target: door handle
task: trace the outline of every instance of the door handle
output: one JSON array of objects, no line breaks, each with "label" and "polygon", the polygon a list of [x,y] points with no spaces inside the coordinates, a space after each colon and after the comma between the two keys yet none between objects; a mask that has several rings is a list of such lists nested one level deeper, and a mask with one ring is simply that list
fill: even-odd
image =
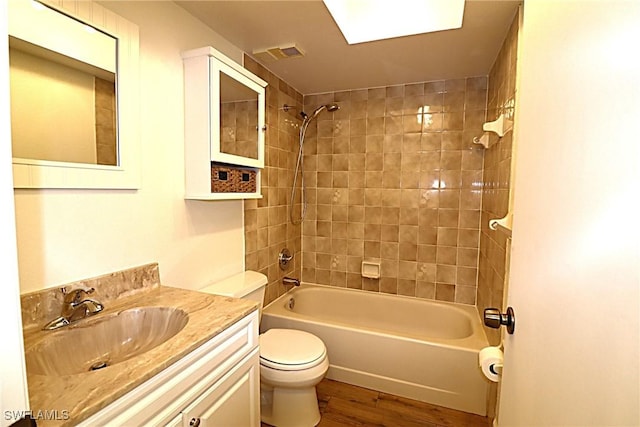
[{"label": "door handle", "polygon": [[500,328],[500,326],[506,326],[508,334],[513,334],[515,329],[515,315],[514,311],[512,307],[508,307],[506,313],[501,313],[499,309],[495,308],[488,308],[484,309],[484,324],[488,327],[496,329]]}]

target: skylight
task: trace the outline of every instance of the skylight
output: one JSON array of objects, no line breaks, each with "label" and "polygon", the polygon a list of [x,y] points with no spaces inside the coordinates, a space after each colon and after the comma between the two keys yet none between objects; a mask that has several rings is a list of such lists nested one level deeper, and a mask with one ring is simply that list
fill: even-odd
[{"label": "skylight", "polygon": [[462,24],[464,9],[464,0],[323,0],[325,4],[348,43],[353,44],[431,32],[460,28]]}]

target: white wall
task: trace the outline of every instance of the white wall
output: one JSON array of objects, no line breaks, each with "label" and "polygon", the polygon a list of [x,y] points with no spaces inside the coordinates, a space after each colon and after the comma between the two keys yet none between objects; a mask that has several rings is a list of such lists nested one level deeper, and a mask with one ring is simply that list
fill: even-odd
[{"label": "white wall", "polygon": [[640,197],[640,57],[631,47],[640,37],[640,1],[586,1],[526,0],[519,58],[519,78],[516,119],[516,152],[513,236],[508,304],[515,308],[516,331],[505,339],[505,363],[500,402],[499,426],[640,426],[640,226],[638,212]]},{"label": "white wall", "polygon": [[[0,254],[0,268],[2,272],[2,280],[0,284],[0,323],[2,327],[0,359],[0,426],[4,427],[13,423],[17,417],[6,416],[5,411],[19,411],[28,409],[27,389],[22,334],[22,324],[20,314],[17,256],[15,236],[14,208],[12,187],[11,160],[9,101],[7,96],[9,85],[7,44],[3,42],[0,46],[0,104],[0,207]],[[6,3],[0,1],[0,37],[7,39],[7,14]]]},{"label": "white wall", "polygon": [[183,86],[181,51],[211,45],[237,61],[241,62],[242,52],[172,2],[118,2],[104,1],[100,4],[138,25],[140,30],[140,61],[142,177],[142,188],[137,191],[77,190],[17,190],[15,196],[21,293],[50,287],[151,262],[159,262],[162,282],[167,285],[196,288],[211,280],[222,278],[242,270],[244,265],[242,201],[204,202],[184,201]]}]

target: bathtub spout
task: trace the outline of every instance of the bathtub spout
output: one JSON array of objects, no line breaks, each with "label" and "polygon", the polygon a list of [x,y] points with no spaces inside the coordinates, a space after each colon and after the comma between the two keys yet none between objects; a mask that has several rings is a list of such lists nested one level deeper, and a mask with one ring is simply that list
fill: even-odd
[{"label": "bathtub spout", "polygon": [[283,277],[282,282],[285,285],[289,285],[300,286],[300,282],[298,279],[287,277]]}]

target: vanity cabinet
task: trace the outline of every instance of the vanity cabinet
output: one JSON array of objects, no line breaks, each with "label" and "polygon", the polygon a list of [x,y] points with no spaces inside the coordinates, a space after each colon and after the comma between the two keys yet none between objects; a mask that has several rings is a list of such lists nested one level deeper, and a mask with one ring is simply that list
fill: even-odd
[{"label": "vanity cabinet", "polygon": [[100,425],[116,426],[131,425],[200,427],[211,426],[234,426],[243,427],[260,425],[260,401],[258,331],[258,311],[250,314],[200,347],[81,423],[85,427]]},{"label": "vanity cabinet", "polygon": [[261,198],[260,187],[261,170],[264,166],[265,148],[265,90],[267,83],[212,47],[206,47],[183,52],[185,104],[185,198],[204,200]]}]

